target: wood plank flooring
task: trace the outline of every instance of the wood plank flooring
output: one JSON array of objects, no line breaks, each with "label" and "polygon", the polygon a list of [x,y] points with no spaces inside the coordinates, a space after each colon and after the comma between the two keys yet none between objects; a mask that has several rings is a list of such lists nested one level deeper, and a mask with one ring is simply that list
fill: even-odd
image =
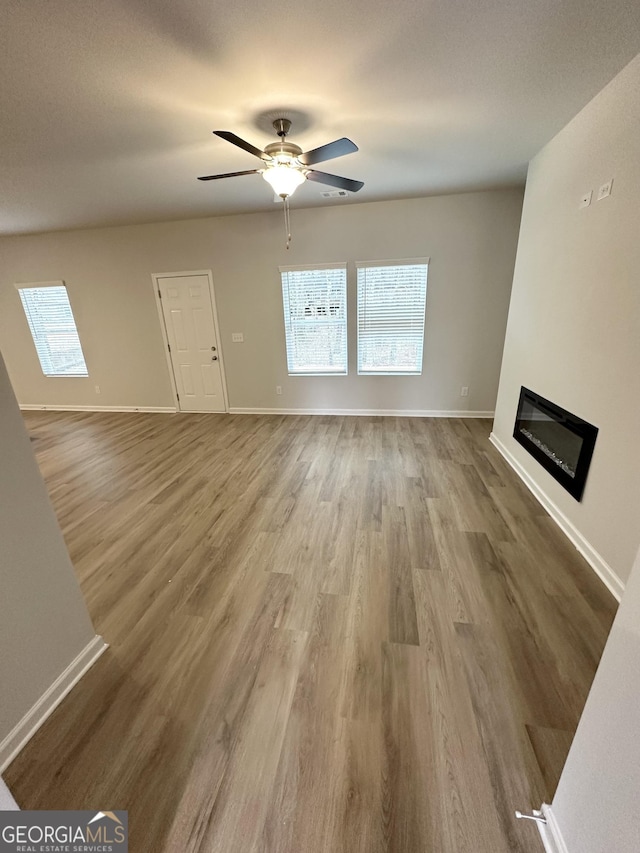
[{"label": "wood plank flooring", "polygon": [[26,422],[95,626],[111,646],[4,774],[22,808],[128,809],[132,853],[540,853],[536,828],[512,814],[550,800],[616,610],[608,592],[488,442],[490,421],[335,417],[29,413]]}]

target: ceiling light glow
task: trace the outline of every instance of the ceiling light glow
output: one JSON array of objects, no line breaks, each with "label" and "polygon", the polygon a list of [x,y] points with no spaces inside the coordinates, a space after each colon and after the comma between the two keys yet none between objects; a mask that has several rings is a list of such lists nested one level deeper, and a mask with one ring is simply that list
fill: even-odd
[{"label": "ceiling light glow", "polygon": [[277,195],[283,198],[290,197],[295,191],[305,180],[305,176],[304,172],[290,162],[277,162],[275,165],[267,167],[262,174],[263,178],[270,184]]}]

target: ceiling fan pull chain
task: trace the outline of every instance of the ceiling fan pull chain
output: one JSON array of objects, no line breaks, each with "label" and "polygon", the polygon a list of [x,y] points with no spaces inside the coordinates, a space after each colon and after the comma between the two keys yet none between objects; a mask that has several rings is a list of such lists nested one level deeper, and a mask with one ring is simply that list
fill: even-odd
[{"label": "ceiling fan pull chain", "polygon": [[288,196],[283,199],[284,210],[285,226],[285,231],[287,239],[286,242],[286,249],[288,250],[290,246],[291,241],[290,224],[290,213],[289,200]]}]

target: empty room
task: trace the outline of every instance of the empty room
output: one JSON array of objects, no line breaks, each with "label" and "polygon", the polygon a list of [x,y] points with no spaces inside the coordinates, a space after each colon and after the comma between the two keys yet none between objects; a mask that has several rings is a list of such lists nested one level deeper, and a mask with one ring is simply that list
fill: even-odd
[{"label": "empty room", "polygon": [[200,853],[636,853],[640,848],[640,448],[640,6],[631,0],[366,4],[252,6],[188,0],[9,0],[2,5],[0,78],[0,850]]}]

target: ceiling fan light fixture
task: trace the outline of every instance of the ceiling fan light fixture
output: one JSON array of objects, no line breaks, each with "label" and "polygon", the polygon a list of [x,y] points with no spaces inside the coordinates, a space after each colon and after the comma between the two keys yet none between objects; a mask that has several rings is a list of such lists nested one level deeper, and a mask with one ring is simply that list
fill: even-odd
[{"label": "ceiling fan light fixture", "polygon": [[268,167],[262,172],[262,176],[271,186],[274,190],[275,194],[283,198],[290,197],[301,184],[305,181],[306,177],[304,172],[295,166],[283,163],[277,163],[276,165]]},{"label": "ceiling fan light fixture", "polygon": [[298,187],[307,180],[338,187],[346,195],[346,191],[357,192],[364,186],[363,182],[349,179],[308,168],[318,163],[358,151],[358,147],[352,141],[345,137],[304,153],[299,146],[286,140],[292,122],[285,118],[278,118],[272,123],[280,141],[272,143],[261,150],[229,131],[212,131],[215,135],[262,160],[263,168],[216,175],[202,176],[197,180],[205,181],[250,174],[260,174],[271,186],[275,194],[283,200],[285,227],[287,238],[285,248],[289,249],[291,238],[289,199]]}]

